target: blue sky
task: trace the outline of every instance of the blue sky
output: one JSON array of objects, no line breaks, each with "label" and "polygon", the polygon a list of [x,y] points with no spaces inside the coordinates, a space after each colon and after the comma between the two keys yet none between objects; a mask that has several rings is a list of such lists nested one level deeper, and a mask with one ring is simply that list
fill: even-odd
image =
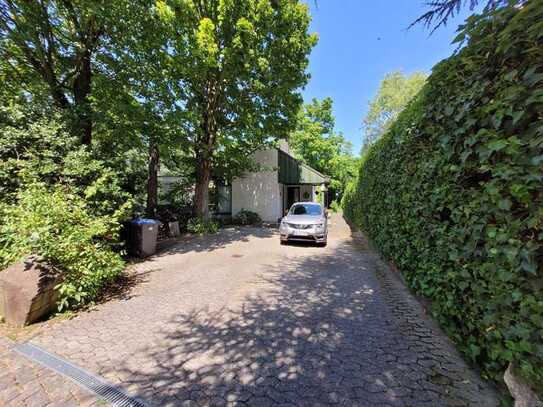
[{"label": "blue sky", "polygon": [[311,54],[309,70],[312,76],[303,93],[305,101],[309,101],[314,97],[320,99],[329,96],[334,100],[334,111],[336,119],[336,130],[342,132],[346,138],[353,143],[353,152],[359,154],[362,141],[362,120],[367,111],[369,102],[377,91],[381,80],[388,71],[399,70],[408,73],[419,71],[429,72],[436,63],[452,54],[456,45],[451,45],[457,26],[462,23],[469,13],[467,9],[444,27],[440,28],[430,36],[430,31],[420,25],[407,31],[406,27],[426,10],[422,0],[317,0],[317,6],[313,0],[308,0],[313,18],[311,31],[319,34],[319,42]]}]

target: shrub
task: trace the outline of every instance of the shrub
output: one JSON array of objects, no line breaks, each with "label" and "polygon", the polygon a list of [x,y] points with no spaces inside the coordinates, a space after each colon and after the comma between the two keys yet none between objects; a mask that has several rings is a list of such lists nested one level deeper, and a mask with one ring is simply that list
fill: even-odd
[{"label": "shrub", "polygon": [[343,211],[344,216],[348,219],[356,223],[359,212],[358,206],[360,197],[357,190],[358,185],[358,181],[356,180],[346,185],[342,198],[341,203],[341,207]]},{"label": "shrub", "polygon": [[84,199],[78,194],[73,192],[69,187],[58,185],[49,189],[44,184],[32,184],[19,192],[16,204],[5,204],[0,207],[0,267],[3,268],[27,255],[35,254],[64,273],[63,280],[58,287],[60,298],[58,305],[59,310],[76,307],[95,299],[104,285],[119,275],[123,269],[124,263],[119,253],[114,252],[111,246],[116,243],[119,230],[118,217],[113,215],[95,216]]},{"label": "shrub", "polygon": [[346,215],[362,228],[383,254],[401,269],[411,287],[419,293],[431,299],[434,314],[465,355],[483,367],[487,375],[499,381],[509,361],[518,365],[520,372],[537,389],[543,389],[543,106],[543,1],[527,1],[522,7],[507,7],[479,16],[471,17],[458,38],[469,42],[453,56],[437,65],[422,92],[399,117],[389,131],[367,153],[362,162],[357,185],[347,189],[342,204]]},{"label": "shrub", "polygon": [[337,213],[341,211],[341,207],[339,203],[337,203],[339,202],[334,200],[330,205],[330,210],[335,213]]},{"label": "shrub", "polygon": [[257,225],[261,223],[262,221],[259,215],[256,213],[248,210],[242,209],[232,218],[232,222],[236,225]]},{"label": "shrub", "polygon": [[180,180],[176,182],[172,185],[165,189],[165,191],[160,190],[160,201],[166,203],[166,205],[177,208],[189,208],[193,205],[194,185],[194,180],[190,177],[185,176],[180,178]]},{"label": "shrub", "polygon": [[196,217],[189,220],[187,224],[187,229],[190,233],[203,235],[206,234],[213,234],[218,232],[219,226],[217,222],[213,220],[206,220]]},{"label": "shrub", "polygon": [[179,224],[180,230],[186,230],[188,222],[192,217],[192,207],[180,207],[167,204],[169,205],[158,205],[156,218],[165,224],[169,222],[177,221]]},{"label": "shrub", "polygon": [[[132,205],[132,197],[122,187],[120,173],[95,156],[95,152],[89,147],[83,146],[65,130],[61,115],[52,111],[48,113],[33,110],[29,106],[13,105],[0,107],[0,269],[30,254],[36,254],[64,273],[64,279],[58,288],[60,293],[59,309],[64,309],[79,306],[96,298],[101,288],[122,270],[123,264],[119,254],[121,247],[118,240],[119,221],[127,218]],[[129,160],[123,155],[123,166],[127,166]]]},{"label": "shrub", "polygon": [[[49,185],[62,184],[71,186],[71,190],[85,198],[89,210],[98,216],[112,214],[131,200],[131,196],[122,189],[120,171],[113,169],[102,160],[97,159],[89,148],[80,144],[77,139],[69,135],[61,122],[61,117],[53,113],[48,116],[36,114],[22,107],[16,106],[0,107],[0,201],[7,203],[15,203],[18,189],[24,189],[25,185],[38,182]],[[128,166],[126,157],[122,165]]]}]

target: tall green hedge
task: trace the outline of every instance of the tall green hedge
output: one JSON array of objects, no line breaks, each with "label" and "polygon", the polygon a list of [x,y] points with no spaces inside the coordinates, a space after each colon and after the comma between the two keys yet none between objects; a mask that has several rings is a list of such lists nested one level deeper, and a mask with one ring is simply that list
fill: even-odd
[{"label": "tall green hedge", "polygon": [[388,133],[368,151],[362,162],[357,183],[345,192],[344,213],[362,229],[381,252],[398,266],[414,290],[431,299],[435,316],[464,353],[495,379],[500,378],[509,362],[514,362],[536,389],[543,389],[543,0],[530,0],[521,7],[507,7],[484,15],[470,17],[457,39],[466,45],[435,67],[424,89],[400,116]]}]

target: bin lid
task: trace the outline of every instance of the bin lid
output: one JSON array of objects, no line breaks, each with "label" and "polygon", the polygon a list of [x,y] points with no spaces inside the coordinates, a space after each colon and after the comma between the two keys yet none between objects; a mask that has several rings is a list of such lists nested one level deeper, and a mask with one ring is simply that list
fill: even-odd
[{"label": "bin lid", "polygon": [[154,219],[140,218],[136,218],[131,221],[131,223],[136,224],[160,224],[160,221]]}]

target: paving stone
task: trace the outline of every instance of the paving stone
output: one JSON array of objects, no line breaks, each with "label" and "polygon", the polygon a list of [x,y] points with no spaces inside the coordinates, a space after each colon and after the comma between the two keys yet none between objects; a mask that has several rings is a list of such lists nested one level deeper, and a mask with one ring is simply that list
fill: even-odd
[{"label": "paving stone", "polygon": [[272,399],[265,397],[252,397],[247,403],[247,405],[257,407],[268,407],[274,405],[274,401]]},{"label": "paving stone", "polygon": [[[499,401],[494,390],[466,365],[452,345],[403,285],[375,254],[361,243],[339,216],[331,217],[328,247],[321,248],[304,245],[280,245],[276,230],[263,228],[231,228],[212,236],[183,239],[157,255],[131,267],[128,277],[137,282],[130,291],[71,319],[51,324],[32,339],[33,343],[111,381],[154,405],[221,406],[327,406],[334,405],[357,406],[453,406],[460,405],[497,406]],[[98,403],[81,395],[74,384],[14,356],[0,336],[0,403],[24,395],[35,403],[43,402],[46,396],[51,403]],[[44,393],[34,395],[24,385],[40,383]],[[15,383],[16,392],[4,390],[9,383]]]},{"label": "paving stone", "polygon": [[[75,405],[82,405],[84,395],[94,401],[98,400],[92,394],[79,389],[74,383],[55,373],[35,363],[31,362],[11,349],[13,343],[6,338],[0,337],[0,368],[2,372],[0,379],[0,405],[12,406],[39,407],[47,405],[67,405],[71,403]],[[50,392],[51,387],[60,389],[57,394]],[[76,390],[81,402],[74,394]]]}]

